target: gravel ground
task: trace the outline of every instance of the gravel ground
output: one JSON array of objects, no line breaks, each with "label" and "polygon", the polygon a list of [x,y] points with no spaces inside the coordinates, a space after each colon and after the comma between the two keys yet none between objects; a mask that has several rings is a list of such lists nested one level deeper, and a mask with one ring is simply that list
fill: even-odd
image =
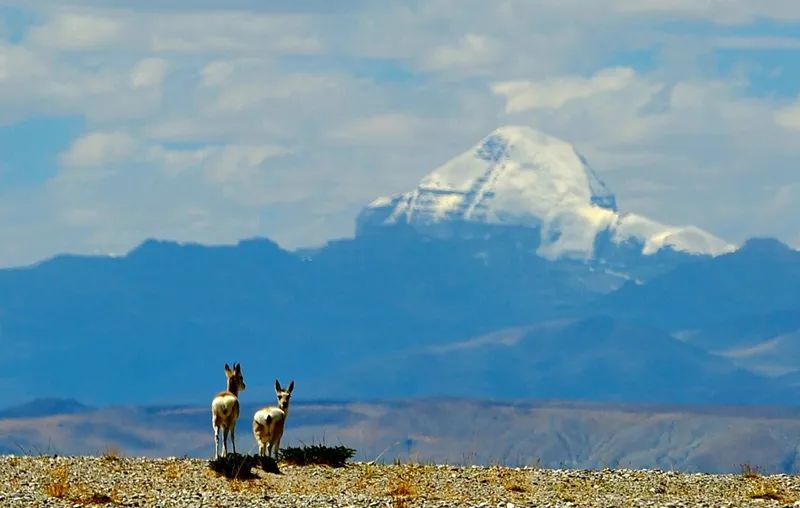
[{"label": "gravel ground", "polygon": [[555,470],[551,469],[429,465],[380,465],[359,463],[338,469],[315,466],[299,467],[284,465],[280,475],[258,471],[258,479],[243,481],[227,480],[210,471],[204,460],[101,457],[32,457],[0,456],[0,507],[42,506],[57,507],[102,506],[177,507],[306,507],[310,506],[427,507],[461,506],[514,508],[523,506],[596,507],[648,506],[665,507],[800,506],[800,477],[787,475],[709,475],[647,470]]}]

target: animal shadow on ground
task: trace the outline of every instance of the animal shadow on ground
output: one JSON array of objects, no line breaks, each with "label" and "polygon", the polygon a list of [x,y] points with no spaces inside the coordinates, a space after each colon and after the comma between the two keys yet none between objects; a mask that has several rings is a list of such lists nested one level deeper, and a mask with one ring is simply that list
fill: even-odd
[{"label": "animal shadow on ground", "polygon": [[225,456],[214,459],[209,461],[209,468],[215,472],[229,479],[233,479],[244,480],[258,478],[252,471],[253,468],[260,468],[266,472],[270,473],[281,474],[277,464],[273,458],[254,455],[250,455],[234,454],[232,453]]}]

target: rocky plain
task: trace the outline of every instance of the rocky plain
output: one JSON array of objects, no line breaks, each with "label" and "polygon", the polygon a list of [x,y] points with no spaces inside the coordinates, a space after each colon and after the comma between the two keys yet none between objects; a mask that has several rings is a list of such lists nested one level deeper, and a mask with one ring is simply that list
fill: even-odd
[{"label": "rocky plain", "polygon": [[108,452],[101,456],[84,457],[0,456],[0,506],[17,507],[40,506],[77,508],[82,506],[177,507],[367,507],[553,507],[669,507],[800,506],[800,477],[785,474],[767,475],[746,467],[738,473],[710,474],[655,470],[609,469],[594,470],[491,466],[464,466],[408,463],[383,464],[358,462],[340,468],[282,465],[280,475],[254,469],[255,477],[248,480],[229,480],[211,471],[206,460],[174,458],[128,458]]}]

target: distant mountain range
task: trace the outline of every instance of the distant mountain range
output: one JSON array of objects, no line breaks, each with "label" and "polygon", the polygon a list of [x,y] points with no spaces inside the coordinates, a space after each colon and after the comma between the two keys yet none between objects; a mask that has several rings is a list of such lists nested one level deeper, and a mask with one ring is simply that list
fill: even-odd
[{"label": "distant mountain range", "polygon": [[[668,470],[739,473],[745,463],[765,473],[796,473],[800,468],[797,445],[800,434],[800,412],[797,408],[665,406],[595,403],[519,401],[510,402],[439,398],[411,400],[332,402],[293,402],[282,446],[317,443],[342,444],[357,449],[355,460],[391,463],[395,461],[466,465],[495,464],[557,468],[657,468]],[[61,409],[51,401],[48,413],[34,407],[13,409],[14,416],[0,416],[0,454],[99,455],[113,449],[124,456],[186,456],[208,458],[213,452],[208,405],[182,406],[109,407],[74,411],[70,400]],[[237,450],[253,454],[256,446],[247,424],[237,426]],[[250,402],[242,406],[242,418],[250,418],[257,406]]]},{"label": "distant mountain range", "polygon": [[248,388],[242,400],[268,402],[275,377],[297,380],[296,397],[350,399],[420,396],[459,396],[521,399],[567,399],[623,402],[796,405],[800,396],[800,253],[772,239],[752,239],[739,248],[693,226],[673,227],[618,210],[614,196],[570,145],[524,127],[499,128],[475,147],[432,173],[412,192],[373,201],[360,216],[356,238],[334,241],[320,248],[289,253],[267,239],[245,240],[234,246],[208,246],[149,240],[122,257],[62,255],[29,267],[0,270],[0,339],[5,347],[0,380],[8,404],[45,396],[73,397],[90,404],[201,402],[223,387],[222,363],[241,361]]}]

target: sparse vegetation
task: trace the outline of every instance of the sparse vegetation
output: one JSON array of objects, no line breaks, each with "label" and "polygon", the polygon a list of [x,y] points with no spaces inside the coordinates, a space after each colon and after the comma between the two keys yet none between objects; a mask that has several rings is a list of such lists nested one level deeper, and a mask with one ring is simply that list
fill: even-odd
[{"label": "sparse vegetation", "polygon": [[256,482],[248,480],[232,479],[228,483],[228,489],[232,492],[242,493],[243,492],[248,492],[253,493],[262,491],[263,487]]},{"label": "sparse vegetation", "polygon": [[408,506],[409,500],[418,495],[418,491],[412,479],[408,474],[400,473],[390,480],[387,493],[391,498],[391,506],[394,508],[404,508]]},{"label": "sparse vegetation", "polygon": [[341,445],[333,447],[322,444],[304,445],[300,447],[288,447],[280,450],[280,458],[288,464],[300,466],[314,464],[325,465],[333,467],[341,467],[345,466],[346,462],[355,455],[356,450]]},{"label": "sparse vegetation", "polygon": [[391,507],[394,508],[407,508],[408,506],[408,502],[407,498],[401,497],[393,497],[391,501]]},{"label": "sparse vegetation", "polygon": [[773,482],[763,478],[759,478],[755,485],[747,497],[754,499],[773,500],[788,504],[795,501],[794,497],[790,496],[788,492],[780,486]]},{"label": "sparse vegetation", "polygon": [[407,477],[399,476],[390,484],[387,494],[393,497],[405,497],[417,495],[417,490]]},{"label": "sparse vegetation", "polygon": [[69,479],[70,473],[68,465],[61,465],[53,469],[48,482],[44,486],[44,490],[49,496],[61,499],[66,497],[69,491]]},{"label": "sparse vegetation", "polygon": [[524,485],[514,480],[505,480],[503,483],[504,488],[510,492],[515,492],[519,493],[524,492],[528,489]]},{"label": "sparse vegetation", "polygon": [[503,487],[506,491],[516,493],[527,492],[528,476],[523,472],[502,467],[496,467],[493,471],[496,476],[497,480]]},{"label": "sparse vegetation", "polygon": [[83,506],[88,505],[96,505],[117,504],[116,496],[115,492],[111,495],[94,492],[88,492],[88,493],[76,495],[77,496],[71,498],[72,502]]},{"label": "sparse vegetation", "polygon": [[90,487],[83,483],[77,483],[73,484],[70,479],[70,468],[65,464],[52,469],[50,476],[49,481],[44,484],[44,491],[49,496],[55,498],[68,500],[78,505],[85,506],[85,505],[116,504],[118,495],[115,489],[110,494],[106,494],[94,491]]},{"label": "sparse vegetation", "polygon": [[753,479],[761,476],[759,468],[748,463],[745,463],[740,466],[741,471],[741,475],[745,478]]},{"label": "sparse vegetation", "polygon": [[177,463],[170,463],[165,467],[164,474],[164,478],[168,480],[168,481],[172,481],[176,480],[179,476],[179,467]]},{"label": "sparse vegetation", "polygon": [[748,496],[750,499],[771,500],[777,501],[783,503],[792,503],[797,499],[793,496],[771,478],[763,476],[759,468],[750,464],[745,463],[740,466],[742,477],[746,479],[751,486]]},{"label": "sparse vegetation", "polygon": [[360,474],[354,486],[357,489],[364,491],[368,490],[382,478],[382,476],[378,466],[373,463],[364,463],[360,469]]},{"label": "sparse vegetation", "polygon": [[120,448],[116,446],[107,446],[101,456],[103,460],[110,461],[117,461],[122,457],[122,453]]},{"label": "sparse vegetation", "polygon": [[59,450],[53,445],[52,440],[48,439],[48,443],[44,448],[35,443],[25,446],[20,443],[16,442],[13,443],[18,450],[20,456],[47,456],[56,457],[60,455]]}]

